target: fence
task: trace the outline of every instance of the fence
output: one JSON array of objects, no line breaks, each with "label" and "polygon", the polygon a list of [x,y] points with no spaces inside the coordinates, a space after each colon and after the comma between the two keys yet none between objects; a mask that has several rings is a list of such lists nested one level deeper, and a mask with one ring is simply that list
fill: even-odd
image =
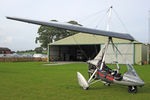
[{"label": "fence", "polygon": [[30,61],[28,62],[33,61],[38,61],[47,62],[49,60],[46,58],[39,58],[41,57],[36,58],[32,57],[10,57],[12,58],[6,57],[0,57],[0,62],[25,62]]}]

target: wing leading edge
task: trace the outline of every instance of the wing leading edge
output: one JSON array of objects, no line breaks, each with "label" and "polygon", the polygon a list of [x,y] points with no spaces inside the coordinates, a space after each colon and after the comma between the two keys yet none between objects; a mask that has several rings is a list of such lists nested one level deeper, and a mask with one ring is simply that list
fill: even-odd
[{"label": "wing leading edge", "polygon": [[88,28],[80,26],[68,24],[64,24],[56,22],[51,22],[53,21],[48,22],[33,20],[20,18],[12,17],[7,17],[5,18],[18,21],[25,22],[39,25],[50,26],[60,28],[74,31],[87,33],[97,35],[99,35],[111,37],[123,39],[127,40],[134,41],[134,38],[129,34],[123,34],[115,32],[112,32],[100,30],[96,29]]}]

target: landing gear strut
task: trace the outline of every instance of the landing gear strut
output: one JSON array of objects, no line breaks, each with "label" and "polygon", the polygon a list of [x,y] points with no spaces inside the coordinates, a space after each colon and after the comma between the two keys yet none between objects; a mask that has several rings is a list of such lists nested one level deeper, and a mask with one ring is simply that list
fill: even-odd
[{"label": "landing gear strut", "polygon": [[137,86],[128,86],[128,92],[131,93],[137,93]]}]

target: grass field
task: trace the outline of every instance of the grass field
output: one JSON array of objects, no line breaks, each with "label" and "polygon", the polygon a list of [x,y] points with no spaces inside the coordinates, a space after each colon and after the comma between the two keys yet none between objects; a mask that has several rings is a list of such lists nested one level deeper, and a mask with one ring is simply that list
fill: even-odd
[{"label": "grass field", "polygon": [[131,94],[127,92],[127,87],[125,86],[121,86],[113,84],[109,87],[108,86],[104,86],[101,82],[95,84],[90,87],[89,90],[84,90],[80,88],[77,82],[76,72],[78,71],[82,73],[86,78],[88,77],[87,72],[87,64],[82,63],[76,64],[56,65],[52,66],[44,65],[44,63],[40,62],[17,62],[13,63],[0,63],[0,100],[149,100],[150,98],[150,65],[140,66],[136,65],[135,68],[139,75],[145,82],[145,86],[141,88],[138,88],[138,93],[136,94]]}]

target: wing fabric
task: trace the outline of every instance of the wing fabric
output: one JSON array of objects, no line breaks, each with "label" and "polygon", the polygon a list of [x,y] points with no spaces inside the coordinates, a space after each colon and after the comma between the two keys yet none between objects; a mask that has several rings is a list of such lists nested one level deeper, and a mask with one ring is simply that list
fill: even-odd
[{"label": "wing fabric", "polygon": [[100,35],[110,37],[118,38],[127,40],[134,41],[134,38],[129,34],[123,34],[115,32],[112,32],[100,30],[96,29],[88,28],[80,26],[69,24],[64,24],[56,22],[51,22],[53,21],[48,22],[33,20],[20,18],[12,17],[5,17],[8,19],[19,21],[30,23],[39,25],[50,26],[64,29],[71,30],[79,32],[82,32],[96,35]]}]

